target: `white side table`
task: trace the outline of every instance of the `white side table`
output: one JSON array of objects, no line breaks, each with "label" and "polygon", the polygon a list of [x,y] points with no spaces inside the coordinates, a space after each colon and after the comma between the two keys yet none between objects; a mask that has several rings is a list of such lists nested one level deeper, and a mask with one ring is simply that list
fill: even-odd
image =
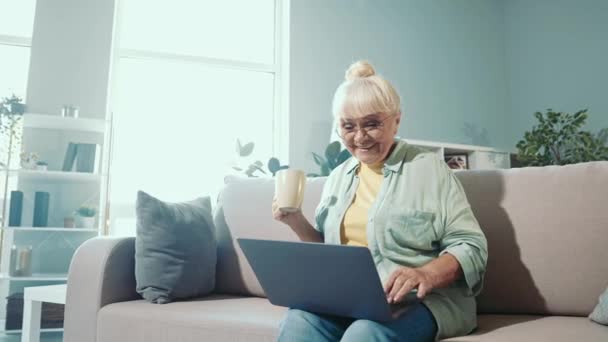
[{"label": "white side table", "polygon": [[42,302],[65,304],[66,298],[67,285],[65,283],[61,285],[40,286],[32,287],[26,287],[24,290],[24,309],[22,335],[21,342],[39,342],[40,338],[41,314]]}]

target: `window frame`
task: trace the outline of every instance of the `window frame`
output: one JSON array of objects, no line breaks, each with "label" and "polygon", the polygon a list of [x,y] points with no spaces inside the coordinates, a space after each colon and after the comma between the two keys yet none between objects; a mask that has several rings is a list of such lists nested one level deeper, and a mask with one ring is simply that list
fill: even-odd
[{"label": "window frame", "polygon": [[32,39],[28,37],[18,36],[4,35],[0,34],[0,45],[6,45],[31,48],[31,43]]}]

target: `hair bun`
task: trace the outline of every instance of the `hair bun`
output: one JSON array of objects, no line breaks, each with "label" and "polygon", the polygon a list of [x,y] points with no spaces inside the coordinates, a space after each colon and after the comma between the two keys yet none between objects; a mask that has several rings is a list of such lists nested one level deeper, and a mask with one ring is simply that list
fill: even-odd
[{"label": "hair bun", "polygon": [[369,62],[365,61],[358,61],[350,65],[348,69],[345,74],[345,79],[349,81],[359,78],[363,78],[375,75],[375,71],[373,67]]}]

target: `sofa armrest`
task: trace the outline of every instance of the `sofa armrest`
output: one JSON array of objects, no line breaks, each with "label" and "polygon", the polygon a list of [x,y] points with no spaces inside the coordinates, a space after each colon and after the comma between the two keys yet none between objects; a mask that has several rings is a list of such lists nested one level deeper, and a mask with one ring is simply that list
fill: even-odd
[{"label": "sofa armrest", "polygon": [[142,299],[137,292],[134,271],[135,238],[131,237],[114,238],[98,237],[85,242],[77,249],[71,262],[68,275],[66,305],[64,323],[64,342],[96,341],[98,311],[106,305],[117,302]]}]

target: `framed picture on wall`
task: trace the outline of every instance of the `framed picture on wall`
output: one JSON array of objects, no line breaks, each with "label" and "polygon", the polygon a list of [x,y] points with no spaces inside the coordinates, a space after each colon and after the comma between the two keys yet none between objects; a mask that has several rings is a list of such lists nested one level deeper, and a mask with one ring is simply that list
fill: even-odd
[{"label": "framed picture on wall", "polygon": [[450,154],[444,156],[444,159],[450,169],[459,170],[464,170],[469,168],[468,163],[468,155],[466,154]]}]

